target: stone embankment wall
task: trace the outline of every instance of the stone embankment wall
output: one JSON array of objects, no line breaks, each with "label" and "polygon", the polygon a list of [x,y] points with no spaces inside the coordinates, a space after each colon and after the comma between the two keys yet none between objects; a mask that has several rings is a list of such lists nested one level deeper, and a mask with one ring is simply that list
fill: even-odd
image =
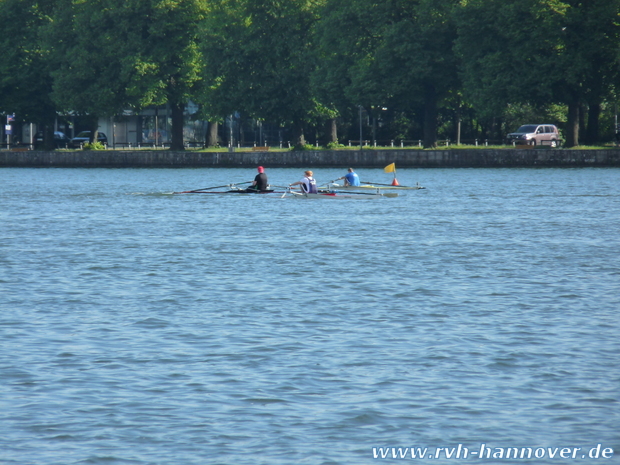
[{"label": "stone embankment wall", "polygon": [[269,167],[293,167],[297,168],[316,167],[383,167],[395,161],[397,168],[498,167],[603,167],[620,166],[620,148],[597,150],[535,149],[498,149],[394,150],[330,151],[272,152],[268,151],[234,152],[205,152],[187,151],[183,152],[159,151],[124,151],[118,150],[96,151],[59,151],[53,152],[31,151],[0,151],[0,167],[107,167],[111,168],[132,167],[254,167],[258,165]]}]

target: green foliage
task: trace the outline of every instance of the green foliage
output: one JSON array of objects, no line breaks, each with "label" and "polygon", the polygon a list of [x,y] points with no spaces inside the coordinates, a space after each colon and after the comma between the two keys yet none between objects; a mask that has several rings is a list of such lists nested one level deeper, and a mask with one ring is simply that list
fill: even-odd
[{"label": "green foliage", "polygon": [[318,148],[310,144],[297,144],[292,147],[291,147],[290,151],[314,151]]},{"label": "green foliage", "polygon": [[101,150],[105,150],[105,145],[98,141],[94,141],[96,142],[86,143],[83,146],[83,150],[96,151]]},{"label": "green foliage", "polygon": [[314,2],[307,0],[291,0],[284,2],[273,0],[258,2],[251,0],[213,0],[210,4],[203,31],[204,36],[203,49],[205,60],[204,77],[206,88],[201,101],[208,109],[209,114],[221,116],[238,111],[253,118],[262,119],[271,123],[292,125],[301,131],[312,113],[318,111],[316,102],[312,97],[309,81],[313,60],[312,45],[309,32],[312,24],[316,19]]},{"label": "green foliage", "polygon": [[17,114],[18,120],[50,123],[55,116],[53,103],[49,97],[52,81],[49,71],[51,65],[39,39],[40,30],[49,23],[49,18],[43,4],[32,0],[1,0],[0,5],[0,47],[2,54],[0,61],[0,111]]},{"label": "green foliage", "polygon": [[198,25],[204,18],[201,0],[128,0],[120,3],[115,0],[57,0],[53,20],[45,30],[43,35],[50,58],[56,65],[51,74],[54,81],[52,97],[59,108],[85,114],[109,117],[128,109],[169,103],[173,109],[172,143],[176,149],[182,149],[182,114],[179,110],[192,95],[199,78],[202,61],[198,48]]},{"label": "green foliage", "polygon": [[425,141],[432,145],[436,137],[436,116],[438,102],[447,95],[451,88],[458,85],[456,63],[453,52],[454,26],[451,13],[457,4],[457,0],[396,0],[388,2],[376,2],[372,0],[328,0],[323,8],[321,21],[316,26],[315,34],[318,51],[322,66],[317,68],[313,81],[319,95],[333,104],[344,114],[348,106],[361,105],[367,108],[379,105],[410,114],[416,107],[423,112]]},{"label": "green foliage", "polygon": [[342,148],[346,147],[344,145],[337,142],[330,142],[327,144],[327,148],[330,149],[335,149]]},{"label": "green foliage", "polygon": [[538,108],[555,104],[564,104],[567,109],[567,136],[570,145],[577,143],[579,122],[579,108],[583,105],[597,106],[610,95],[612,84],[619,76],[620,29],[618,25],[620,0],[594,0],[587,2],[551,0],[525,0],[518,2],[506,2],[502,0],[463,0],[457,16],[458,36],[455,49],[460,57],[465,97],[471,101],[482,119],[489,120],[509,116],[504,112],[512,105],[531,105]]},{"label": "green foliage", "polygon": [[434,145],[437,137],[454,139],[458,119],[471,136],[499,137],[525,122],[549,122],[562,126],[570,144],[578,144],[580,134],[593,144],[600,133],[613,138],[613,121],[620,79],[620,0],[523,0],[515,3],[502,0],[291,0],[124,0],[0,0],[0,46],[4,52],[0,65],[0,112],[14,112],[24,120],[49,123],[66,111],[95,118],[112,116],[126,109],[168,104],[173,114],[173,143],[180,149],[183,105],[190,99],[200,103],[202,115],[219,122],[234,112],[292,130],[297,148],[306,148],[304,134],[310,129],[319,137],[335,138],[335,131],[325,130],[325,122],[338,117],[340,129],[358,132],[358,105],[365,109],[364,133],[369,132],[375,108],[387,107],[381,130],[390,139],[424,139],[426,148]]}]

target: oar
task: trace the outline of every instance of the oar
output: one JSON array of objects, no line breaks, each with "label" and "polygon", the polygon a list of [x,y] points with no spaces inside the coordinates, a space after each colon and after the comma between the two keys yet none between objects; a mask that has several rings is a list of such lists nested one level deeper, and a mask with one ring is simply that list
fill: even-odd
[{"label": "oar", "polygon": [[252,182],[253,181],[248,181],[250,182],[245,182],[229,184],[221,186],[217,186],[209,187],[198,189],[179,192],[175,192],[175,194],[190,193],[195,193],[207,190],[209,190],[228,187],[239,184],[239,185],[244,184],[248,184]]}]

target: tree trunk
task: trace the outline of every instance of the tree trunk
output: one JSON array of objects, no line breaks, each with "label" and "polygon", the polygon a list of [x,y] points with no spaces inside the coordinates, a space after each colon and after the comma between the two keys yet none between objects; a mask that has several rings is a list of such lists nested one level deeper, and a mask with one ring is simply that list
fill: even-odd
[{"label": "tree trunk", "polygon": [[43,126],[43,146],[44,150],[48,151],[55,150],[54,127],[52,123],[45,123]]},{"label": "tree trunk", "polygon": [[425,148],[434,148],[437,144],[436,140],[437,130],[437,116],[438,112],[437,107],[437,93],[435,87],[432,85],[426,85],[425,88],[424,122],[424,139],[423,143]]},{"label": "tree trunk", "polygon": [[98,141],[98,136],[99,118],[96,116],[90,116],[88,122],[88,124],[90,128],[90,138],[89,143],[92,144]]},{"label": "tree trunk", "polygon": [[304,132],[304,126],[303,122],[295,122],[293,126],[293,143],[294,147],[302,148],[306,143]]},{"label": "tree trunk", "polygon": [[183,151],[184,149],[183,137],[184,121],[184,109],[185,105],[182,103],[173,102],[175,103],[171,103],[171,117],[172,121],[171,136],[171,142],[170,151]]},{"label": "tree trunk", "polygon": [[210,147],[215,147],[219,145],[218,135],[219,123],[217,122],[210,122],[209,124],[209,128],[207,145]]},{"label": "tree trunk", "polygon": [[331,118],[328,124],[329,124],[329,132],[330,136],[329,138],[331,143],[336,144],[338,143],[337,122],[336,118]]},{"label": "tree trunk", "polygon": [[594,145],[599,142],[599,120],[601,111],[601,107],[600,103],[594,103],[589,106],[587,126],[585,137],[585,143],[589,145]]},{"label": "tree trunk", "polygon": [[566,130],[566,147],[573,147],[579,145],[579,104],[577,98],[572,98],[568,105],[568,118]]},{"label": "tree trunk", "polygon": [[579,107],[579,138],[580,143],[583,143],[585,139],[586,121],[587,108],[586,105],[582,103]]}]

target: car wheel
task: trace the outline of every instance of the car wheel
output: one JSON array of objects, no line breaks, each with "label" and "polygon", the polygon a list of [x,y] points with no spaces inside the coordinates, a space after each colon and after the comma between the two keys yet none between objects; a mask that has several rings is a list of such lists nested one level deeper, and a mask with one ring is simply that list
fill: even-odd
[{"label": "car wheel", "polygon": [[556,139],[552,139],[550,144],[552,148],[556,148],[558,145],[557,141]]},{"label": "car wheel", "polygon": [[536,140],[534,139],[531,140],[531,145],[536,146]]}]

